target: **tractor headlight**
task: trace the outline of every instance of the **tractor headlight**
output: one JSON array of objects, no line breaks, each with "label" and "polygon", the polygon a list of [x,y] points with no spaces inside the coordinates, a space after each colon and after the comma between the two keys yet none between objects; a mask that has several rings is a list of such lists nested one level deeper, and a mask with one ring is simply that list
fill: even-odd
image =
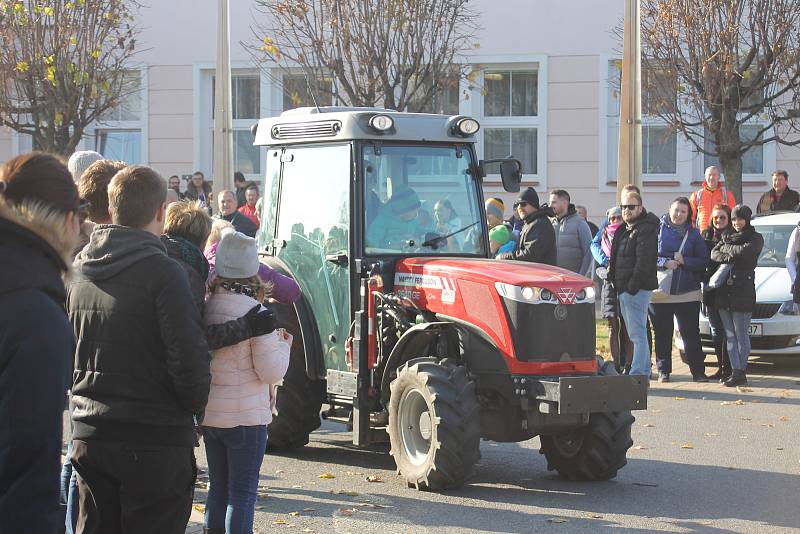
[{"label": "tractor headlight", "polygon": [[590,302],[590,303],[595,301],[596,293],[594,287],[591,286],[584,288],[577,292],[576,297],[576,302]]},{"label": "tractor headlight", "polygon": [[541,289],[540,292],[540,297],[542,301],[548,302],[555,301],[555,297],[553,293],[547,289]]},{"label": "tractor headlight", "polygon": [[541,304],[554,299],[554,294],[545,289],[529,286],[517,286],[496,281],[495,286],[500,296],[508,299],[527,304]]},{"label": "tractor headlight", "polygon": [[461,118],[456,124],[456,131],[461,135],[465,137],[471,136],[476,134],[480,130],[480,125],[477,120],[470,118]]},{"label": "tractor headlight", "polygon": [[530,287],[523,287],[521,291],[521,293],[524,299],[529,300],[533,300],[536,296],[536,292],[534,288]]},{"label": "tractor headlight", "polygon": [[381,133],[386,133],[394,127],[394,121],[390,116],[386,115],[374,115],[369,121],[369,126]]}]

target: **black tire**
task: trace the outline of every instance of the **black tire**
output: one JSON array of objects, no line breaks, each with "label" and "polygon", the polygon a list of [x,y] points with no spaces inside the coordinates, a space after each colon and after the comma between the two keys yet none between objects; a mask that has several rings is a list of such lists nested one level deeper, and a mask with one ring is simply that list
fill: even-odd
[{"label": "black tire", "polygon": [[[561,476],[574,481],[580,480],[584,481],[607,480],[615,477],[619,469],[627,464],[626,452],[632,445],[631,428],[635,419],[629,410],[620,412],[592,413],[587,426],[556,435],[544,435],[540,436],[541,446],[540,452],[547,460],[548,470],[556,470]],[[600,367],[600,375],[617,375],[616,371],[610,361]]]},{"label": "black tire", "polygon": [[397,377],[391,384],[388,431],[391,445],[391,454],[395,460],[399,474],[404,477],[409,486],[422,490],[435,491],[458,487],[472,474],[474,466],[480,457],[480,439],[479,406],[475,394],[475,383],[467,377],[466,369],[449,360],[440,362],[426,361],[403,365],[397,372]]},{"label": "black tire", "polygon": [[273,420],[268,426],[268,435],[267,450],[276,452],[295,450],[309,443],[309,434],[321,426],[320,412],[325,390],[325,381],[309,379],[306,371],[305,354],[298,322],[293,310],[285,306],[276,306],[277,320],[278,326],[286,329],[294,338],[291,351],[289,367],[281,385],[277,389],[276,407],[273,413]]}]

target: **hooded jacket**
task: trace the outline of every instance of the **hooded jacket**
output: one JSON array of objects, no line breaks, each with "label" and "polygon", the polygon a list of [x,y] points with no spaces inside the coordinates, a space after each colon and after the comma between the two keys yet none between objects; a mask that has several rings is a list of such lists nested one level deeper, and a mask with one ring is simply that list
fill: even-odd
[{"label": "hooded jacket", "polygon": [[643,208],[642,212],[638,218],[617,230],[612,245],[612,252],[609,264],[608,280],[612,281],[618,294],[624,292],[635,295],[640,290],[655,290],[658,286],[656,271],[658,240],[658,233],[660,222],[657,217]]},{"label": "hooded jacket", "polygon": [[36,207],[19,208],[9,205],[0,196],[0,336],[0,519],[0,529],[4,532],[55,532],[64,525],[64,517],[59,505],[59,479],[63,414],[74,342],[72,332],[64,310],[65,290],[61,275],[66,271],[71,251],[63,249],[69,241],[64,235],[63,217]]},{"label": "hooded jacket", "polygon": [[592,239],[592,234],[587,222],[578,214],[574,205],[569,203],[567,214],[562,217],[553,217],[552,222],[555,233],[557,256],[557,266],[564,268],[582,275],[586,276],[592,264],[592,256],[590,250],[590,246]]},{"label": "hooded jacket", "polygon": [[714,306],[719,309],[724,309],[735,312],[753,312],[755,307],[756,295],[754,280],[758,258],[762,250],[764,243],[763,237],[749,224],[739,232],[733,231],[722,236],[721,240],[713,247],[711,254],[711,259],[720,264],[732,264],[732,269],[727,281],[715,291]]},{"label": "hooded jacket", "polygon": [[193,302],[186,273],[180,265],[168,257],[159,238],[142,230],[113,225],[98,225],[93,232],[89,243],[75,259],[76,278],[68,287],[67,307],[77,340],[72,390],[74,439],[140,443],[167,446],[193,446],[193,416],[201,413],[206,405],[210,384],[209,356],[199,311]]},{"label": "hooded jacket", "polygon": [[552,209],[546,205],[542,205],[539,209],[525,218],[516,249],[512,252],[501,254],[497,259],[525,261],[556,265],[556,253],[555,232],[549,218],[554,216]]}]

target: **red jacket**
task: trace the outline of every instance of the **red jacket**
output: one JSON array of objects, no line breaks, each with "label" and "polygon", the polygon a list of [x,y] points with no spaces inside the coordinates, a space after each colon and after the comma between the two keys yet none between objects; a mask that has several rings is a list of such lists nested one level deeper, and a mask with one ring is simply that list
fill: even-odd
[{"label": "red jacket", "polygon": [[257,227],[260,226],[260,222],[257,216],[257,211],[255,207],[248,204],[246,204],[238,209],[239,212],[248,217],[251,221],[255,223]]}]

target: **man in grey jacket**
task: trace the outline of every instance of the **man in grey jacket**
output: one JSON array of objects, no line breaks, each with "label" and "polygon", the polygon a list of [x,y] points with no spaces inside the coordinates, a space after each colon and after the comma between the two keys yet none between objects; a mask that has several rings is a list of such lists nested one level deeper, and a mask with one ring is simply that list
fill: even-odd
[{"label": "man in grey jacket", "polygon": [[590,245],[592,238],[591,231],[586,221],[576,210],[567,191],[558,189],[550,192],[549,205],[555,214],[551,219],[556,236],[557,266],[567,269],[587,277],[593,261],[590,251]]}]

